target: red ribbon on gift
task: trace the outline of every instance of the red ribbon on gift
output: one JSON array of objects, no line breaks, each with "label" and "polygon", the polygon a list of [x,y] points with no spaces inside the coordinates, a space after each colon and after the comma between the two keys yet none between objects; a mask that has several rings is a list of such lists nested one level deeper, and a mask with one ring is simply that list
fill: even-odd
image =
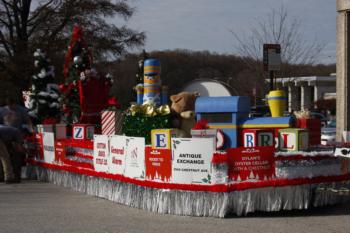
[{"label": "red ribbon on gift", "polygon": [[204,119],[201,119],[197,122],[196,123],[192,129],[196,130],[205,129],[209,129],[208,122],[208,121]]},{"label": "red ribbon on gift", "polygon": [[42,123],[42,124],[46,125],[50,125],[58,123],[57,119],[53,118],[45,118]]},{"label": "red ribbon on gift", "polygon": [[116,97],[112,97],[108,99],[108,106],[112,108],[116,108],[119,109],[121,107],[119,103],[118,102],[117,98]]}]

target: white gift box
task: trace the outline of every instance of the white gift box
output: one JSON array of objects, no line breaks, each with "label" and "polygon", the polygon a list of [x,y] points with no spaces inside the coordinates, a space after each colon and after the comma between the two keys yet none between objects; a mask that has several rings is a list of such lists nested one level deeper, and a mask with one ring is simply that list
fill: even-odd
[{"label": "white gift box", "polygon": [[50,124],[41,124],[37,125],[37,131],[38,133],[42,133],[53,132],[55,136],[55,139],[65,139],[66,137],[66,124],[54,124],[56,125]]},{"label": "white gift box", "polygon": [[216,129],[195,129],[191,129],[191,134],[192,138],[213,138],[214,148],[217,148],[217,136],[218,130]]},{"label": "white gift box", "polygon": [[39,133],[50,132],[54,132],[53,128],[54,128],[52,124],[38,124],[37,127],[37,132]]}]

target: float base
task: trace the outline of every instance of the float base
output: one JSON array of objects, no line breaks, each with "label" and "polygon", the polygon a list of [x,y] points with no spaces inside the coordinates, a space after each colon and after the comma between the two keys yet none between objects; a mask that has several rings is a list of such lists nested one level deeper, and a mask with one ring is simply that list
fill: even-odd
[{"label": "float base", "polygon": [[308,184],[250,189],[228,192],[209,192],[201,191],[167,190],[141,186],[115,180],[42,167],[33,165],[27,166],[27,177],[41,181],[48,182],[65,187],[94,196],[106,199],[121,204],[158,213],[180,215],[195,216],[224,217],[235,214],[239,216],[258,211],[276,211],[298,209],[307,209],[312,206],[316,207],[319,206],[331,205],[346,202],[350,200],[349,195],[338,195],[333,192],[328,192],[333,188],[339,186],[350,187],[350,181],[314,184]]}]

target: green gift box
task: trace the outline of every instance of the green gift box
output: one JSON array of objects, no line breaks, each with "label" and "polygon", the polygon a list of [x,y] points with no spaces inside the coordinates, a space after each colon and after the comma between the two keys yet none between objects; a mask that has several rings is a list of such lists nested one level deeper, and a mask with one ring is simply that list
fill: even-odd
[{"label": "green gift box", "polygon": [[145,137],[146,143],[146,144],[150,144],[151,142],[151,130],[154,129],[162,129],[171,128],[171,124],[170,115],[158,116],[136,116],[126,115],[123,124],[122,131],[126,136],[141,137]]}]

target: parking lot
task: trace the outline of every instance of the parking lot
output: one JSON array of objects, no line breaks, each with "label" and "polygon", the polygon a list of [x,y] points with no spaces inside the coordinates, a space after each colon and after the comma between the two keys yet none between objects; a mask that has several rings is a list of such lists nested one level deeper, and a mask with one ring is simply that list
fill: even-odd
[{"label": "parking lot", "polygon": [[226,219],[164,215],[157,214],[121,205],[102,199],[85,195],[71,190],[50,184],[33,181],[25,181],[20,184],[10,185],[0,184],[0,220],[1,232],[125,232],[222,232],[306,232],[310,233],[331,232],[349,232],[350,224],[349,220],[350,204],[299,211],[289,211],[269,213],[257,213],[243,217],[232,216]]}]

